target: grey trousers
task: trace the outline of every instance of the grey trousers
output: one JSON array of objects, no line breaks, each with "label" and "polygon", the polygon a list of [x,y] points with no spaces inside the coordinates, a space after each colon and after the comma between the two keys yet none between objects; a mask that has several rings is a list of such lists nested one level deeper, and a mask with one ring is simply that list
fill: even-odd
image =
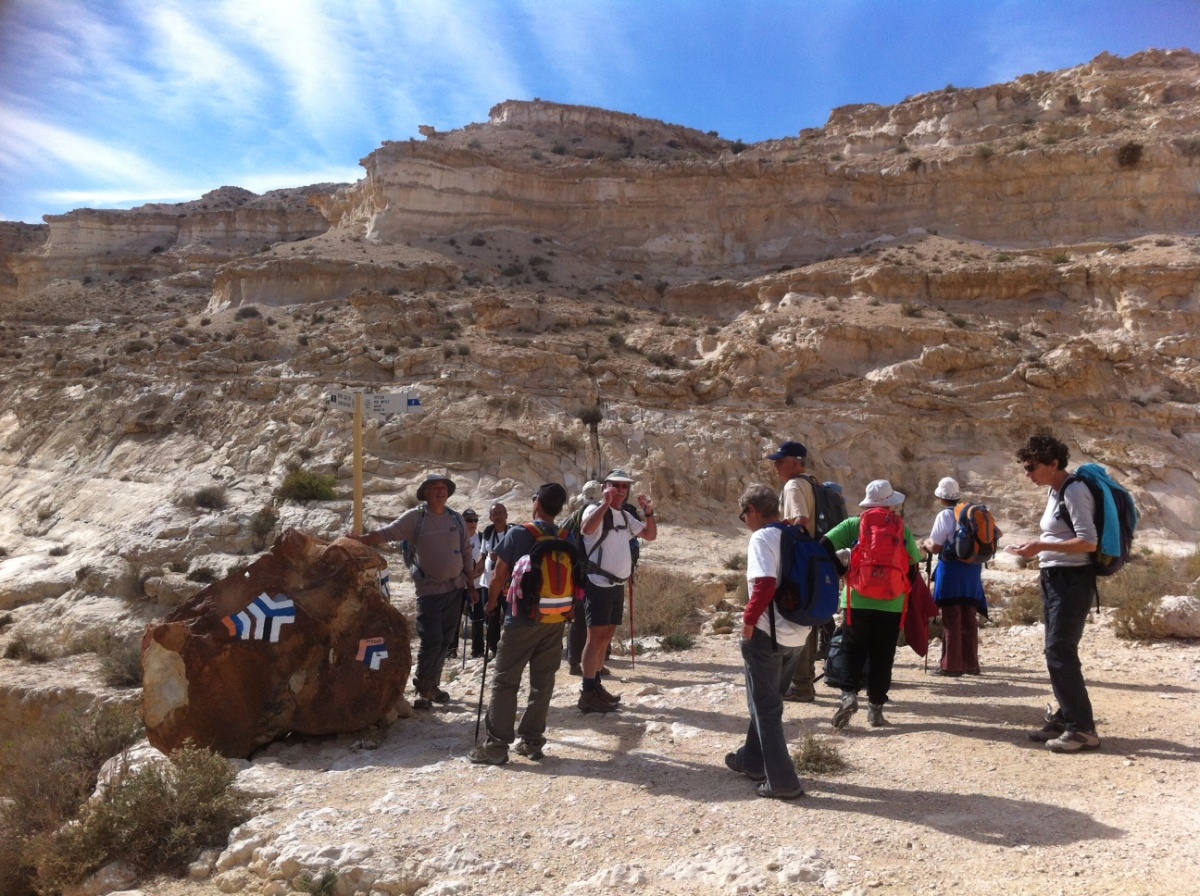
[{"label": "grey trousers", "polygon": [[[512,744],[518,734],[523,741],[539,747],[544,745],[549,706],[552,699],[556,673],[561,663],[564,622],[513,625],[507,623],[502,630],[494,665],[495,673],[486,719],[488,743]],[[523,671],[527,665],[529,669],[529,699],[518,726],[514,732],[519,688]]]}]

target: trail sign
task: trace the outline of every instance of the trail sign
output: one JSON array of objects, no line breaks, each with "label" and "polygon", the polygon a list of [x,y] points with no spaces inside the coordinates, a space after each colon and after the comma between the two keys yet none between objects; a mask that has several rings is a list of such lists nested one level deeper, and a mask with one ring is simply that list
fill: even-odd
[{"label": "trail sign", "polygon": [[423,411],[420,400],[414,393],[388,393],[366,394],[358,390],[350,391],[341,390],[328,393],[327,402],[338,410],[354,413],[353,436],[353,534],[362,534],[363,507],[363,437],[362,417],[364,412],[383,417],[395,413],[411,413]]}]

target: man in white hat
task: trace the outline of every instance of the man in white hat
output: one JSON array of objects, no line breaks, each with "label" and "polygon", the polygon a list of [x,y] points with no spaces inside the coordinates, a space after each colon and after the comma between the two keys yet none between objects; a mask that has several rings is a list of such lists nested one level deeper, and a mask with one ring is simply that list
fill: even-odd
[{"label": "man in white hat", "polygon": [[864,500],[858,503],[865,509],[860,516],[847,518],[823,537],[837,550],[851,549],[850,566],[841,602],[845,614],[844,645],[849,658],[848,669],[849,681],[844,682],[840,704],[832,719],[833,728],[841,731],[858,709],[858,692],[861,688],[864,668],[869,702],[868,721],[873,728],[888,724],[883,715],[883,706],[887,702],[902,616],[909,590],[907,569],[921,560],[919,548],[910,530],[896,511],[906,498],[886,480],[874,480],[868,484]]},{"label": "man in white hat", "polygon": [[980,671],[978,652],[978,613],[987,616],[987,605],[982,583],[983,564],[959,562],[955,551],[944,549],[953,543],[957,529],[955,507],[962,497],[959,483],[952,477],[941,478],[934,493],[943,507],[936,517],[929,537],[921,545],[928,553],[940,555],[934,580],[933,596],[942,616],[944,629],[939,667],[934,674],[955,677],[965,674],[978,675]]},{"label": "man in white hat", "polygon": [[637,501],[645,517],[644,523],[623,509],[634,481],[624,470],[615,469],[605,477],[601,502],[585,511],[581,524],[583,551],[587,560],[588,577],[584,607],[587,635],[582,658],[583,684],[578,706],[583,713],[615,711],[620,698],[605,690],[601,681],[601,671],[610,643],[623,616],[625,584],[632,574],[633,562],[630,539],[638,536],[648,542],[655,539],[657,532],[653,503],[647,495],[638,495]]},{"label": "man in white hat", "polygon": [[411,545],[413,561],[410,570],[416,587],[417,601],[416,630],[419,642],[416,672],[413,682],[418,695],[412,706],[422,709],[431,708],[432,703],[448,703],[449,694],[438,687],[447,656],[456,643],[464,589],[473,605],[479,601],[474,579],[475,564],[466,525],[461,515],[447,507],[448,498],[455,492],[455,483],[444,475],[429,475],[418,488],[417,497],[422,503],[407,511],[387,526],[359,536],[349,536],[369,546],[385,542],[404,541]]}]

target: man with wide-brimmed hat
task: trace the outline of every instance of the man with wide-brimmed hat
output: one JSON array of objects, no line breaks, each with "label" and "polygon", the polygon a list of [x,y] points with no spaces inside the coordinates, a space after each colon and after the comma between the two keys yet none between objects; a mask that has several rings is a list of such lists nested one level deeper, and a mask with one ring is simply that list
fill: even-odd
[{"label": "man with wide-brimmed hat", "polygon": [[623,509],[634,481],[625,470],[614,469],[604,478],[601,502],[588,508],[581,521],[581,532],[588,573],[584,606],[587,635],[582,657],[583,689],[577,706],[585,713],[596,712],[606,713],[616,710],[619,698],[604,689],[600,677],[607,651],[623,615],[625,585],[634,571],[630,539],[639,537],[649,542],[655,539],[657,532],[653,503],[647,495],[638,494],[637,501],[645,517],[644,522]]},{"label": "man with wide-brimmed hat", "polygon": [[475,567],[467,527],[461,515],[446,506],[456,484],[446,475],[434,474],[426,477],[417,490],[417,497],[422,503],[404,513],[389,525],[360,536],[350,536],[368,545],[397,541],[407,542],[410,547],[410,570],[416,587],[417,599],[416,631],[419,641],[416,673],[413,681],[417,694],[413,707],[426,708],[449,701],[449,694],[438,687],[446,659],[455,644],[465,588],[472,603],[479,601],[473,577]]}]

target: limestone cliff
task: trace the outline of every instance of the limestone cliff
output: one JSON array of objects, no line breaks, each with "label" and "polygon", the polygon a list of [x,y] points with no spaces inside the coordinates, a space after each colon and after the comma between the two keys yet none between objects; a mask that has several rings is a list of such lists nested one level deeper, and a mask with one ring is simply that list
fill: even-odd
[{"label": "limestone cliff", "polygon": [[[947,474],[992,506],[1010,538],[1032,530],[1042,498],[1025,484],[1011,452],[1033,429],[1049,427],[1132,486],[1144,514],[1142,544],[1189,552],[1200,520],[1200,338],[1198,56],[1152,52],[981,89],[935,91],[894,106],[836,109],[825,128],[751,147],[633,115],[539,102],[498,104],[489,122],[382,147],[366,158],[364,180],[257,196],[228,186],[192,203],[119,212],[80,210],[4,238],[0,268],[0,610],[14,608],[20,626],[53,625],[90,600],[127,601],[130,626],[186,597],[185,574],[210,567],[222,573],[262,549],[263,537],[288,525],[327,538],[349,528],[351,418],[328,404],[330,390],[416,391],[425,413],[368,420],[365,432],[367,520],[389,520],[426,469],[448,469],[458,483],[457,508],[510,499],[519,518],[532,486],[554,478],[575,491],[602,467],[627,466],[659,503],[663,535],[649,555],[705,575],[740,543],[735,497],[749,482],[771,479],[761,462],[764,447],[789,437],[809,444],[818,476],[841,481],[854,497],[871,478],[886,477],[911,496],[907,514],[918,530],[930,524],[932,487]],[[276,499],[278,486],[293,467],[336,475],[338,500],[303,504]]]}]

